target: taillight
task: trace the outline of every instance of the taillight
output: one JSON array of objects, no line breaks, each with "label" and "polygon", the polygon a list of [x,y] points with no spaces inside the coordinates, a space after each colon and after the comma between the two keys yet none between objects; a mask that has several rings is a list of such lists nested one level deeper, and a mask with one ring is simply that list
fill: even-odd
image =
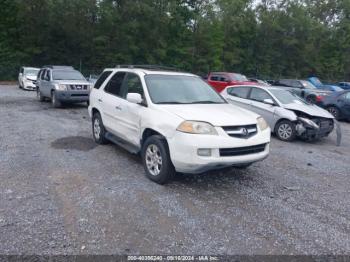
[{"label": "taillight", "polygon": [[316,98],[316,102],[320,102],[323,101],[324,97],[325,96],[317,95]]}]

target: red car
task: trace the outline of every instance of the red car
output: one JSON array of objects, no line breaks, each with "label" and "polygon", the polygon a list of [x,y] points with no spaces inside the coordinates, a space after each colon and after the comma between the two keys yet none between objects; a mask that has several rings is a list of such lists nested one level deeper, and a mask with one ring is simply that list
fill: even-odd
[{"label": "red car", "polygon": [[208,76],[207,82],[213,87],[220,93],[223,90],[228,86],[239,85],[256,85],[257,83],[249,81],[246,77],[246,76],[236,73],[222,72],[211,72]]}]

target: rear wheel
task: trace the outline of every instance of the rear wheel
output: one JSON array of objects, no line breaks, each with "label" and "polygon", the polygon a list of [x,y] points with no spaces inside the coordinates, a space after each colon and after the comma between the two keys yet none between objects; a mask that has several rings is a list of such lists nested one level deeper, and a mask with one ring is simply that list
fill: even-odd
[{"label": "rear wheel", "polygon": [[288,120],[283,120],[276,124],[275,131],[276,135],[280,140],[284,141],[289,142],[295,139],[296,133],[295,124],[292,122]]},{"label": "rear wheel", "polygon": [[92,123],[92,125],[93,137],[96,143],[101,144],[107,144],[108,142],[106,138],[105,137],[106,131],[102,121],[101,115],[97,112],[93,114]]},{"label": "rear wheel", "polygon": [[45,99],[41,92],[39,88],[37,88],[37,97],[40,102],[43,102]]},{"label": "rear wheel", "polygon": [[174,167],[171,161],[168,146],[166,140],[162,137],[158,135],[154,135],[146,139],[142,149],[142,159],[146,175],[149,179],[159,184],[164,184],[170,181],[174,177],[176,172]]},{"label": "rear wheel", "polygon": [[315,104],[316,102],[316,97],[314,96],[308,96],[306,99],[306,101],[312,104]]},{"label": "rear wheel", "polygon": [[335,119],[336,119],[338,120],[340,116],[340,112],[338,108],[334,106],[331,106],[327,108],[327,111],[333,115]]}]

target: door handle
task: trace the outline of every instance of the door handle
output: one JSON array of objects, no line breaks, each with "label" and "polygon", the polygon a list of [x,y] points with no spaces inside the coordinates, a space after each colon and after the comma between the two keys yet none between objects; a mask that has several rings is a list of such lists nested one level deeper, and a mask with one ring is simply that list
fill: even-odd
[{"label": "door handle", "polygon": [[102,99],[98,99],[98,102],[103,102],[103,100]]},{"label": "door handle", "polygon": [[122,110],[123,109],[119,106],[114,107],[118,110]]}]

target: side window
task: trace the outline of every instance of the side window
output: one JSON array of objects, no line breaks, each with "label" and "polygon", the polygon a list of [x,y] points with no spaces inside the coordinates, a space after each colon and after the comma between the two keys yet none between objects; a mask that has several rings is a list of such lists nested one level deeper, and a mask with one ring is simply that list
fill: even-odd
[{"label": "side window", "polygon": [[265,91],[261,89],[257,88],[253,88],[250,95],[250,99],[253,100],[260,102],[262,102],[266,99],[272,99],[273,101],[273,98]]},{"label": "side window", "polygon": [[119,97],[123,97],[122,90],[122,86],[124,78],[125,78],[126,72],[117,72],[109,81],[105,87],[104,90],[106,92]]},{"label": "side window", "polygon": [[250,89],[249,87],[233,87],[229,89],[228,92],[230,95],[235,96],[241,98],[245,98],[245,100],[248,96]]},{"label": "side window", "polygon": [[212,75],[210,78],[211,81],[219,81],[219,76],[215,75]]},{"label": "side window", "polygon": [[50,70],[46,70],[45,79],[45,80],[50,81],[51,77],[50,79]]},{"label": "side window", "polygon": [[24,69],[25,68],[21,67],[20,72],[21,73],[23,74],[24,73]]},{"label": "side window", "polygon": [[106,71],[102,73],[94,85],[95,90],[96,89],[99,89],[104,82],[110,75],[113,72],[111,71]]},{"label": "side window", "polygon": [[224,76],[220,76],[219,79],[219,81],[223,82],[227,82],[228,81],[226,77]]},{"label": "side window", "polygon": [[45,80],[46,70],[44,69],[41,73],[41,80]]},{"label": "side window", "polygon": [[126,79],[125,86],[126,84],[125,97],[127,93],[139,93],[142,97],[143,95],[143,89],[142,84],[140,79],[137,75],[132,73],[128,73]]},{"label": "side window", "polygon": [[291,85],[289,80],[281,79],[283,80],[278,81],[278,84],[285,86],[290,86]]}]

